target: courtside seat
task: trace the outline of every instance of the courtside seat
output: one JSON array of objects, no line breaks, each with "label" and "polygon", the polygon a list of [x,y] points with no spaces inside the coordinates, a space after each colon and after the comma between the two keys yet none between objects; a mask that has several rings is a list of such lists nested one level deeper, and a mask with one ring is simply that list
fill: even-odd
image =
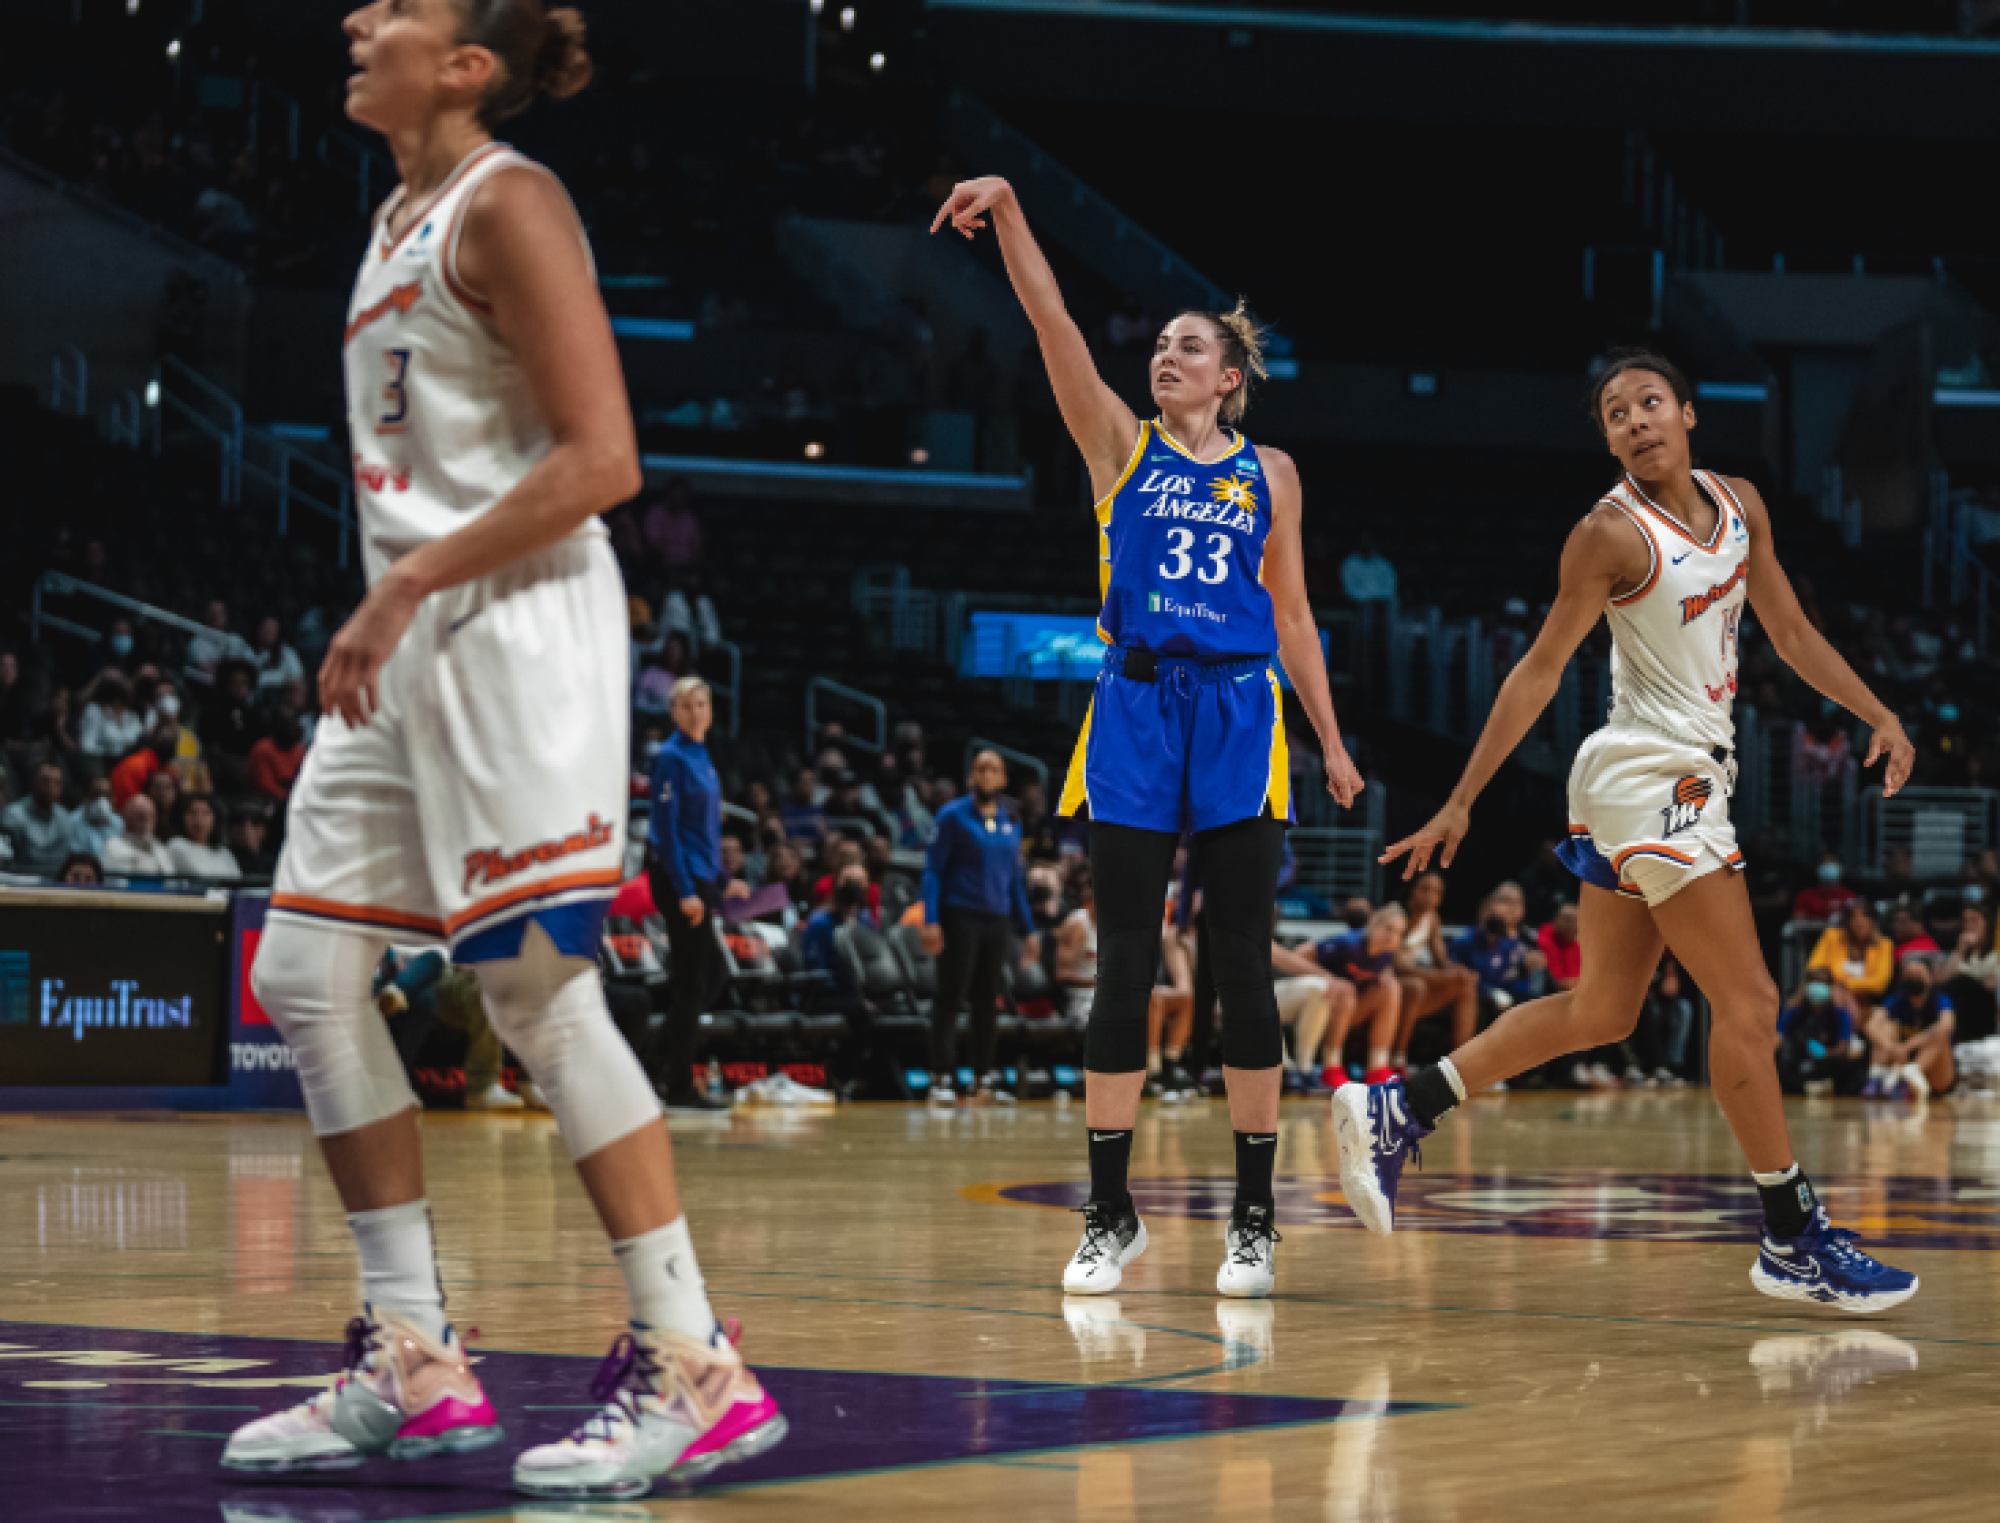
[{"label": "courtside seat", "polygon": [[898,924],[887,932],[887,939],[903,965],[912,994],[919,999],[930,1000],[937,996],[937,960],[923,946],[921,927]]},{"label": "courtside seat", "polygon": [[746,1018],[742,1012],[725,1010],[702,1013],[695,1043],[696,1055],[701,1058],[733,1059],[743,1054],[745,1044],[743,1022]]}]

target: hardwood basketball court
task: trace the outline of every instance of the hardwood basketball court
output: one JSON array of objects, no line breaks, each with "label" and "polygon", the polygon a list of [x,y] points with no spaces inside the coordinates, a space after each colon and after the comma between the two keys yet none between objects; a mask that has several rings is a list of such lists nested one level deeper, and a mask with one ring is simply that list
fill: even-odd
[{"label": "hardwood basketball court", "polygon": [[620,1280],[548,1119],[432,1114],[424,1127],[443,1277],[510,1434],[504,1446],[427,1468],[391,1464],[277,1483],[224,1474],[215,1464],[226,1431],[333,1373],[356,1292],[351,1242],[302,1118],[0,1115],[0,1432],[7,1436],[4,1517],[341,1523],[425,1518],[1130,1520],[1158,1518],[1508,1520],[1584,1514],[1661,1519],[1955,1519],[1993,1516],[2000,1332],[2000,1109],[1974,1095],[1916,1110],[1829,1100],[1792,1103],[1798,1147],[1838,1221],[1924,1283],[1914,1302],[1873,1319],[1795,1307],[1751,1290],[1756,1199],[1710,1097],[1697,1093],[1488,1096],[1448,1120],[1409,1182],[1396,1238],[1371,1239],[1341,1206],[1325,1102],[1287,1102],[1280,1144],[1278,1298],[1225,1303],[1213,1291],[1233,1165],[1223,1104],[1145,1109],[1132,1172],[1153,1245],[1113,1298],[1065,1300],[1057,1286],[1085,1191],[1082,1107],[957,1112],[870,1105],[824,1114],[748,1113],[675,1131],[683,1188],[715,1305],[746,1323],[745,1350],[793,1421],[791,1438],[720,1486],[619,1504],[534,1504],[506,1490],[510,1455],[581,1420],[591,1372],[625,1315]]}]

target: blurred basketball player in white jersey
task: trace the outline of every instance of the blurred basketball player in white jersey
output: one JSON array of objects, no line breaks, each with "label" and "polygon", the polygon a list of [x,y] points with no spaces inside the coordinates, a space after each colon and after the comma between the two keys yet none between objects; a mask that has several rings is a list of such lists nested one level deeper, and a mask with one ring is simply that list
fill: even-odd
[{"label": "blurred basketball player in white jersey", "polygon": [[358,1242],[364,1307],[350,1325],[346,1376],[313,1401],[247,1425],[228,1440],[223,1464],[252,1471],[352,1464],[377,1453],[405,1460],[486,1446],[502,1435],[443,1306],[425,1194],[416,1103],[368,988],[385,943],[430,939],[476,970],[493,1025],[545,1094],[626,1277],[632,1320],[592,1388],[601,1410],[568,1438],[519,1455],[514,1483],[532,1495],[637,1496],[662,1474],[688,1480],[776,1444],[785,1424],[712,1315],[682,1214],[666,1129],[648,1079],[609,1019],[594,960],[602,918],[619,879],[626,833],[628,726],[624,589],[597,515],[636,492],[641,478],[621,369],[581,226],[559,182],[490,134],[539,95],[569,96],[590,78],[581,16],[531,0],[378,0],[349,16],[348,115],[388,139],[402,182],[379,212],[350,304],[343,358],[369,593],[332,644],[318,680],[326,718],[298,783],[253,987],[293,1048],[314,1129]]},{"label": "blurred basketball player in white jersey", "polygon": [[1690,386],[1670,361],[1645,350],[1607,355],[1591,390],[1591,414],[1624,475],[1570,535],[1562,557],[1560,592],[1532,649],[1507,678],[1452,799],[1424,829],[1387,850],[1384,862],[1408,854],[1406,878],[1424,869],[1440,846],[1447,868],[1468,828],[1472,801],[1551,701],[1569,657],[1602,616],[1611,625],[1614,699],[1608,724],[1580,746],[1569,781],[1570,835],[1560,855],[1580,879],[1582,975],[1575,989],[1517,1006],[1445,1060],[1402,1083],[1342,1087],[1333,1100],[1344,1194],[1371,1230],[1390,1232],[1399,1176],[1422,1138],[1465,1097],[1566,1053],[1621,1040],[1632,1031],[1664,946],[1692,976],[1714,1008],[1710,1066],[1716,1096],[1748,1161],[1763,1205],[1764,1229],[1751,1280],[1766,1295],[1874,1313],[1913,1296],[1917,1278],[1874,1261],[1831,1223],[1792,1154],[1773,1057],[1778,997],[1758,942],[1727,804],[1736,782],[1733,718],[1740,624],[1747,600],[1776,650],[1805,681],[1873,728],[1867,763],[1886,757],[1885,796],[1908,780],[1914,751],[1898,721],[1806,618],[1774,551],[1769,513],[1752,484],[1694,468],[1688,438],[1697,421]]}]

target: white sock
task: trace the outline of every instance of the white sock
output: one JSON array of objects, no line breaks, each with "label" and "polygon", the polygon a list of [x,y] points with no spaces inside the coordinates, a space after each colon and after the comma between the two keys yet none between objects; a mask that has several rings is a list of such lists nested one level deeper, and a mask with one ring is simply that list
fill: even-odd
[{"label": "white sock", "polygon": [[1468,1099],[1467,1087],[1451,1060],[1448,1056],[1441,1059],[1437,1066],[1448,1082],[1458,1102],[1462,1104]]},{"label": "white sock", "polygon": [[1884,1079],[1890,1076],[1891,1071],[1887,1066],[1880,1064],[1871,1064],[1868,1076],[1872,1079]]},{"label": "white sock", "polygon": [[434,1244],[427,1200],[421,1199],[403,1205],[349,1214],[348,1220],[360,1254],[363,1299],[377,1311],[392,1310],[406,1317],[425,1334],[442,1342],[448,1333],[443,1294],[436,1269]]},{"label": "white sock", "polygon": [[1771,1187],[1790,1182],[1799,1175],[1799,1167],[1795,1161],[1784,1170],[1774,1173],[1758,1173],[1753,1170],[1753,1179],[1760,1186]]},{"label": "white sock", "polygon": [[684,1215],[669,1224],[637,1237],[613,1242],[611,1247],[626,1281],[635,1328],[671,1328],[706,1342],[718,1326],[707,1298]]}]

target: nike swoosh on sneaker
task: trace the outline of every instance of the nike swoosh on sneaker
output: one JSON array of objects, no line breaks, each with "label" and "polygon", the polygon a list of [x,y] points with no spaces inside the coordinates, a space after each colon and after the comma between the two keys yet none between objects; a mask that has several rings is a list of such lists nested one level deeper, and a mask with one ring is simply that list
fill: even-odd
[{"label": "nike swoosh on sneaker", "polygon": [[1804,1266],[1767,1253],[1764,1257],[1767,1269],[1775,1270],[1792,1279],[1803,1281],[1815,1281],[1821,1278],[1821,1269],[1817,1263],[1808,1261]]}]

